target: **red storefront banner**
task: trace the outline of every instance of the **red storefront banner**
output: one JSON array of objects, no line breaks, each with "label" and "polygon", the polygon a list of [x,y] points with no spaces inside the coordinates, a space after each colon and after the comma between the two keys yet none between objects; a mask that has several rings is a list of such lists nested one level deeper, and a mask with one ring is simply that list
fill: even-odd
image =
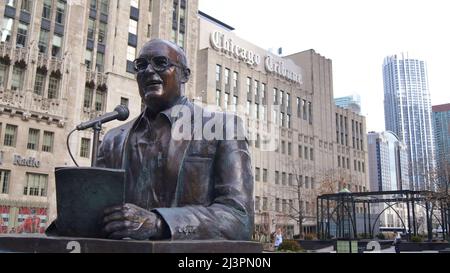
[{"label": "red storefront banner", "polygon": [[44,233],[48,217],[46,208],[37,208],[21,207],[19,209],[18,222],[18,226],[16,232],[19,233]]},{"label": "red storefront banner", "polygon": [[8,232],[8,228],[10,216],[10,206],[0,206],[0,233],[6,233]]}]

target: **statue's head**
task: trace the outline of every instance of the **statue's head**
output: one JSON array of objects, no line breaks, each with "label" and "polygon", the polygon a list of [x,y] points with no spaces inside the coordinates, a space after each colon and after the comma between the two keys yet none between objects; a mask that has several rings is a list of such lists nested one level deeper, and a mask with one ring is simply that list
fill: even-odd
[{"label": "statue's head", "polygon": [[144,102],[149,108],[157,111],[161,111],[171,107],[176,100],[184,93],[184,84],[188,81],[190,74],[190,70],[187,66],[186,57],[183,50],[173,43],[165,40],[157,39],[153,39],[145,44],[141,50],[138,57],[134,62],[135,67],[137,74],[137,81],[139,88],[140,95]]}]

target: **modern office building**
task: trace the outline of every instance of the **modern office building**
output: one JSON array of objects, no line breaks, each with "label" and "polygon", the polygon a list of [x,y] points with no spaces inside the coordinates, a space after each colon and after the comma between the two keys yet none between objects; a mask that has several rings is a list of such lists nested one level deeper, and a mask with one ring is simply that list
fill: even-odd
[{"label": "modern office building", "polygon": [[432,130],[431,113],[431,101],[428,86],[427,70],[426,63],[421,60],[409,57],[408,54],[403,53],[391,56],[385,58],[383,66],[384,94],[385,118],[386,129],[396,134],[402,142],[406,143],[408,150],[408,154],[411,189],[418,190],[433,189],[433,184],[430,177],[435,165],[434,160],[434,142]]},{"label": "modern office building", "polygon": [[368,151],[369,157],[368,161],[370,186],[370,191],[386,191],[409,190],[409,180],[407,147],[395,134],[389,131],[383,132],[368,132]]},{"label": "modern office building", "polygon": [[[383,132],[368,132],[368,151],[369,157],[368,162],[370,187],[370,191],[392,191],[409,190],[408,154],[406,145],[392,132],[387,131]],[[402,220],[407,219],[407,210],[404,204],[397,204],[393,203],[382,203],[374,204],[372,208],[374,214],[382,213],[380,217],[380,228],[403,228]]]},{"label": "modern office building", "polygon": [[447,184],[450,177],[450,104],[444,104],[440,105],[432,106],[433,116],[433,127],[435,139],[435,150],[437,169],[437,174],[440,181],[443,182],[443,180],[447,179]]},{"label": "modern office building", "polygon": [[358,114],[361,114],[361,98],[359,95],[355,94],[353,95],[352,95],[336,98],[334,100],[336,105],[343,108],[352,110],[354,112]]},{"label": "modern office building", "polygon": [[[126,104],[130,110],[130,120],[141,112],[141,102],[132,68],[132,62],[145,42],[151,38],[160,38],[174,41],[185,49],[192,75],[187,85],[186,95],[197,103],[207,104],[240,114],[248,124],[255,179],[256,230],[268,235],[277,227],[284,227],[288,237],[299,231],[294,217],[296,208],[303,212],[305,232],[314,232],[316,197],[319,193],[334,192],[346,188],[356,192],[368,190],[367,155],[367,144],[365,140],[365,118],[348,110],[336,107],[333,100],[332,65],[330,60],[310,50],[283,57],[275,55],[236,36],[231,27],[212,17],[198,11],[198,0],[108,0],[71,1],[57,0],[30,1],[18,0],[1,2],[0,85],[0,208],[2,232],[42,232],[46,225],[56,217],[54,168],[60,166],[74,166],[66,147],[66,137],[77,124],[114,109],[117,104]],[[74,132],[69,140],[70,147],[79,166],[90,166],[92,155],[92,130]],[[117,126],[120,122],[109,122],[102,127],[101,138],[109,128]]]},{"label": "modern office building", "polygon": [[[47,224],[56,217],[54,171],[56,166],[74,166],[66,147],[66,137],[77,124],[114,109],[117,104],[129,105],[131,119],[140,113],[141,103],[132,67],[132,63],[143,44],[151,38],[161,38],[176,42],[187,52],[189,66],[195,67],[198,37],[198,0],[130,0],[126,1],[112,0],[7,0],[0,3],[0,161],[0,232],[42,232]],[[79,166],[91,166],[92,132],[87,130],[74,133],[70,139],[70,147]],[[110,128],[117,126],[118,122],[112,122],[103,127],[102,135]],[[187,85],[187,93],[192,92],[195,82],[195,78]]]}]

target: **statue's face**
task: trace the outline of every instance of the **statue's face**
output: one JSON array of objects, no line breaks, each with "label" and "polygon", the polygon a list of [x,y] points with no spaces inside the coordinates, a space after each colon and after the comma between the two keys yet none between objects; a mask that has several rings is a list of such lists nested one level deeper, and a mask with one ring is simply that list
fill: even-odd
[{"label": "statue's face", "polygon": [[149,107],[157,107],[161,110],[163,110],[171,105],[181,95],[182,73],[181,65],[178,60],[178,53],[172,46],[163,41],[157,41],[148,43],[144,46],[135,62],[135,66],[137,70],[137,81],[139,88],[140,95],[144,102]]}]

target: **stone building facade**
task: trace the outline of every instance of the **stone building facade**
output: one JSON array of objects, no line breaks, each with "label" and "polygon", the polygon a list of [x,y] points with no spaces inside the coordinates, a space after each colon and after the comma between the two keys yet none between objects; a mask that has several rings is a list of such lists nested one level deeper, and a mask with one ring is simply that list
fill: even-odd
[{"label": "stone building facade", "polygon": [[[0,3],[1,24],[0,61],[0,196],[1,232],[41,232],[56,215],[54,179],[54,167],[74,165],[66,147],[66,137],[77,124],[114,109],[117,104],[126,104],[130,110],[130,120],[141,112],[141,103],[132,67],[132,62],[145,42],[156,37],[174,41],[185,49],[192,75],[185,92],[192,100],[228,111],[235,111],[244,118],[250,129],[249,141],[253,159],[255,183],[255,238],[263,240],[278,227],[283,227],[288,238],[299,232],[298,219],[300,214],[305,232],[315,232],[316,196],[322,193],[335,192],[345,187],[352,191],[364,191],[368,189],[367,172],[364,167],[367,161],[367,147],[363,137],[365,133],[365,118],[350,111],[336,107],[333,98],[332,62],[311,49],[284,57],[277,56],[236,36],[231,27],[198,11],[198,0],[44,0],[40,1],[8,0]],[[69,140],[70,148],[79,166],[90,166],[92,153],[92,131],[73,132]],[[121,123],[111,122],[103,126],[102,135],[109,129]]]}]

